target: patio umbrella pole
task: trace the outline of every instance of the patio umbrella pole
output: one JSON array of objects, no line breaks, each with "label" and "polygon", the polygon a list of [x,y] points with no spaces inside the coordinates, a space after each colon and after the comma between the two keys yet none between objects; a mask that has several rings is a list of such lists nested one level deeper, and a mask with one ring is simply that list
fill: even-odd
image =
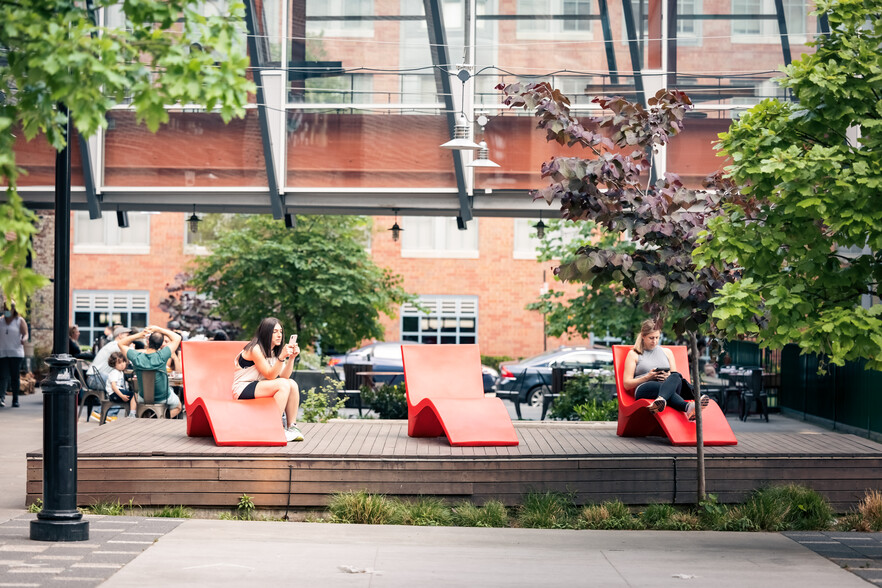
[{"label": "patio umbrella pole", "polygon": [[[77,509],[77,397],[79,385],[73,373],[74,358],[67,353],[70,232],[70,120],[68,116],[65,132],[66,147],[57,153],[55,169],[55,233],[54,326],[53,355],[47,359],[50,369],[49,377],[41,382],[44,403],[43,428],[43,509],[30,524],[30,539],[38,541],[84,541],[89,539],[89,526]],[[69,114],[65,105],[58,103],[59,113]]]}]

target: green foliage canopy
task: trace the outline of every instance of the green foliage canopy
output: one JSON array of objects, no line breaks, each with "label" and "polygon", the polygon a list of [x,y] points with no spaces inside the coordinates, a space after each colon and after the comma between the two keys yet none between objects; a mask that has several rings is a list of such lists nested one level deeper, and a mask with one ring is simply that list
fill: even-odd
[{"label": "green foliage canopy", "polygon": [[734,122],[729,132],[721,135],[720,150],[733,161],[719,187],[726,214],[710,221],[704,243],[697,252],[697,258],[706,265],[723,260],[737,265],[740,279],[723,287],[714,301],[717,328],[730,337],[753,335],[761,345],[776,348],[793,341],[805,351],[825,354],[835,364],[862,357],[869,359],[868,367],[882,369],[882,306],[876,296],[882,275],[882,51],[882,14],[875,0],[819,0],[818,13],[828,17],[832,33],[818,37],[814,51],[784,69],[782,85],[792,90],[796,102],[764,101]]},{"label": "green foliage canopy", "polygon": [[[0,288],[23,308],[27,297],[47,281],[25,267],[36,217],[24,208],[15,190],[19,173],[13,148],[18,133],[30,140],[42,134],[57,151],[66,145],[64,130],[69,117],[57,106],[63,102],[80,135],[88,137],[107,124],[105,116],[110,107],[130,99],[138,121],[154,131],[169,118],[165,105],[180,103],[199,104],[210,110],[217,110],[225,121],[244,115],[248,92],[255,87],[244,77],[248,62],[241,27],[244,4],[231,2],[229,15],[205,17],[197,12],[198,5],[185,0],[97,0],[90,2],[71,2],[67,0],[18,0],[0,3],[0,180],[7,184],[7,201],[0,206],[0,235],[5,241],[0,264]],[[101,7],[118,13],[120,26],[98,27],[93,17]]]},{"label": "green foliage canopy", "polygon": [[542,177],[550,179],[550,184],[533,195],[550,203],[559,201],[563,218],[576,221],[592,221],[606,234],[617,235],[628,232],[634,247],[630,252],[603,240],[583,245],[573,258],[555,270],[560,279],[588,283],[596,292],[611,286],[625,292],[638,292],[648,315],[668,317],[675,333],[694,332],[711,319],[713,294],[733,276],[724,265],[708,264],[702,268],[697,267],[692,256],[699,233],[704,229],[708,218],[718,214],[718,196],[714,193],[687,189],[675,174],[667,174],[650,185],[645,178],[650,166],[649,153],[682,130],[682,122],[691,102],[683,92],[661,90],[648,101],[648,108],[621,98],[595,98],[604,111],[601,115],[578,120],[570,114],[569,99],[546,83],[500,85],[507,105],[534,112],[549,141],[585,148],[590,157],[555,157],[542,165]]},{"label": "green foliage canopy", "polygon": [[242,326],[246,336],[250,336],[264,316],[275,316],[288,328],[298,333],[301,347],[321,337],[322,346],[346,350],[369,338],[382,338],[383,332],[379,319],[380,312],[391,315],[398,304],[414,299],[402,289],[400,277],[374,264],[364,246],[370,222],[361,217],[316,216],[297,218],[297,229],[288,229],[281,223],[263,215],[249,218],[243,227],[220,235],[208,255],[196,260],[192,283],[201,292],[218,302],[217,311],[223,317]]}]

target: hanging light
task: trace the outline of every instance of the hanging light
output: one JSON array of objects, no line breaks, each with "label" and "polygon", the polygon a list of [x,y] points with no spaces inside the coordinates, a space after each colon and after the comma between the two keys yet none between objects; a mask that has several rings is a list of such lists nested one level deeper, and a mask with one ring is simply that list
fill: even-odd
[{"label": "hanging light", "polygon": [[389,229],[392,233],[392,237],[394,242],[398,241],[400,236],[400,232],[404,230],[398,225],[397,220],[397,209],[394,210],[395,216],[395,221],[392,227]]},{"label": "hanging light", "polygon": [[284,223],[286,228],[291,229],[296,229],[296,216],[292,213],[286,213],[284,216]]},{"label": "hanging light", "polygon": [[541,212],[539,222],[535,226],[537,233],[537,237],[540,239],[544,238],[545,234],[546,225],[541,218]]},{"label": "hanging light", "polygon": [[440,147],[452,150],[479,150],[480,146],[471,139],[471,126],[463,113],[461,113],[458,118],[454,128],[454,134],[453,139],[441,145]]},{"label": "hanging light", "polygon": [[193,212],[191,216],[187,220],[189,227],[190,232],[194,234],[198,232],[198,224],[201,220],[196,214],[196,206],[194,203],[193,208]]},{"label": "hanging light", "polygon": [[482,167],[487,168],[500,167],[498,164],[489,159],[489,150],[485,141],[482,140],[479,144],[479,148],[476,159],[465,165],[468,167]]},{"label": "hanging light", "polygon": [[117,209],[116,213],[118,225],[119,228],[127,228],[130,226],[127,211]]}]

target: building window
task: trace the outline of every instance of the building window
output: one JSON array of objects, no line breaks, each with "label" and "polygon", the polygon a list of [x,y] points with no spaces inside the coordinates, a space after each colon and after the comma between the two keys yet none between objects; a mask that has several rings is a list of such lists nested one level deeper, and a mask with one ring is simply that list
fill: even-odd
[{"label": "building window", "polygon": [[[540,219],[514,219],[513,254],[513,259],[536,259],[538,255],[538,249],[540,244],[535,227]],[[564,244],[568,244],[579,238],[582,223],[562,222],[560,231],[546,230],[546,239],[562,240]],[[548,225],[548,218],[543,221]]]},{"label": "building window", "polygon": [[[517,0],[517,38],[540,38],[548,34],[558,34],[565,38],[591,39],[592,21],[588,18],[592,13],[591,0]],[[550,16],[560,16],[565,18],[546,18]]]},{"label": "building window", "polygon": [[357,19],[363,17],[373,16],[374,12],[373,0],[307,0],[306,12],[307,16],[306,31],[308,37],[372,37],[374,33],[373,21]]},{"label": "building window", "polygon": [[[732,42],[737,43],[780,43],[779,28],[777,19],[766,19],[762,20],[732,20]],[[790,44],[806,43],[807,13],[807,3],[800,0],[783,0],[785,18]],[[776,15],[775,0],[732,0],[732,15],[758,14],[767,15]]]},{"label": "building window", "polygon": [[116,215],[111,212],[105,212],[100,219],[90,220],[88,211],[74,211],[74,253],[103,254],[150,254],[150,214],[134,212],[128,212],[129,228],[120,228],[117,223]]},{"label": "building window", "polygon": [[105,327],[112,324],[121,324],[128,327],[144,328],[148,325],[149,293],[145,291],[73,291],[73,306],[74,322],[79,328],[81,334],[79,341],[91,346],[97,337],[102,334]]},{"label": "building window", "polygon": [[477,296],[421,296],[417,305],[409,303],[403,304],[401,312],[401,340],[432,344],[472,344],[477,342],[478,300]]},{"label": "building window", "polygon": [[402,245],[401,252],[402,257],[466,258],[479,258],[478,241],[478,223],[477,218],[468,223],[467,230],[458,230],[456,218],[452,217],[408,217],[401,220],[400,224],[403,230],[401,234]]},{"label": "building window", "polygon": [[[696,46],[701,45],[701,39],[702,33],[700,20],[682,19],[678,18],[677,25],[677,45],[683,45]],[[698,15],[702,14],[702,0],[677,0],[677,15]]]}]

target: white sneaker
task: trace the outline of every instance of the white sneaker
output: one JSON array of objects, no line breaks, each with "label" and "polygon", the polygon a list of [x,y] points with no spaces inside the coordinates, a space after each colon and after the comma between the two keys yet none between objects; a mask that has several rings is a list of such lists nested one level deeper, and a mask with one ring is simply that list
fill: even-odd
[{"label": "white sneaker", "polygon": [[304,439],[303,435],[296,425],[291,425],[285,429],[285,434],[287,442],[292,442],[303,441]]}]

